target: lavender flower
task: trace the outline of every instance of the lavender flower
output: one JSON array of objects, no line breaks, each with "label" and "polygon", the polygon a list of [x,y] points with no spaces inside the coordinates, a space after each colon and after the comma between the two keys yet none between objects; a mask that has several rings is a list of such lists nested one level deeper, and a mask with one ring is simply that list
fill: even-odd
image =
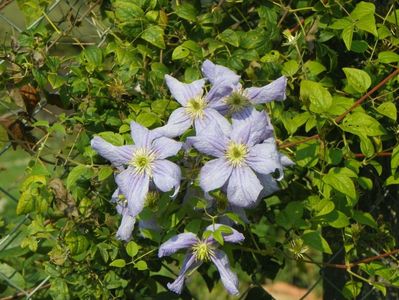
[{"label": "lavender flower", "polygon": [[[203,262],[212,261],[218,270],[223,284],[229,293],[235,295],[239,293],[238,288],[238,280],[237,276],[230,268],[228,257],[223,251],[217,249],[218,244],[211,234],[208,238],[199,239],[194,233],[181,233],[171,238],[160,246],[158,254],[158,257],[169,256],[182,249],[189,249],[184,259],[182,267],[179,275],[173,283],[168,283],[167,285],[170,290],[178,294],[182,292],[183,287],[186,274],[198,268]],[[244,236],[239,232],[230,227],[223,225],[224,227],[228,227],[232,232],[228,234],[222,232],[223,240],[226,242],[239,243],[244,240]],[[213,232],[219,228],[221,224],[207,226],[206,230]]]},{"label": "lavender flower", "polygon": [[191,144],[199,151],[217,158],[206,163],[202,168],[200,172],[200,186],[206,192],[214,190],[218,188],[227,189],[227,198],[231,204],[240,207],[249,207],[255,205],[259,195],[264,187],[256,174],[268,175],[272,173],[277,169],[280,171],[280,180],[282,177],[282,167],[279,153],[276,147],[274,138],[270,136],[269,130],[263,126],[254,125],[254,120],[258,120],[261,123],[265,124],[266,120],[260,112],[253,111],[254,116],[240,121],[233,119],[230,134],[226,135],[216,123],[212,123],[208,128],[197,136],[188,138]]},{"label": "lavender flower", "polygon": [[128,204],[129,215],[133,217],[137,216],[143,208],[151,180],[160,191],[165,192],[175,189],[175,195],[178,191],[180,186],[181,174],[180,168],[175,164],[165,159],[176,154],[180,150],[182,143],[173,140],[165,137],[161,137],[144,127],[135,122],[131,122],[131,134],[135,144],[124,146],[115,146],[109,143],[97,136],[92,139],[91,145],[94,150],[122,171],[116,177],[116,182],[122,194],[126,196]]},{"label": "lavender flower", "polygon": [[208,60],[205,60],[202,66],[202,71],[206,79],[220,87],[223,86],[225,90],[228,90],[227,86],[230,86],[231,90],[230,94],[222,98],[215,99],[213,106],[214,105],[220,113],[224,114],[228,113],[233,114],[239,113],[246,109],[254,105],[269,102],[273,100],[279,100],[277,101],[285,100],[286,96],[285,92],[287,81],[286,77],[282,76],[271,83],[262,87],[253,87],[244,89],[239,82],[240,77],[231,70],[223,66],[217,65]]},{"label": "lavender flower", "polygon": [[172,95],[183,107],[179,108],[172,112],[166,125],[162,127],[155,129],[156,132],[164,136],[173,137],[179,136],[194,124],[197,133],[202,130],[212,121],[216,121],[223,130],[227,129],[229,125],[227,120],[215,110],[219,100],[232,92],[232,87],[224,84],[215,84],[209,92],[205,96],[203,93],[203,88],[205,83],[204,79],[197,80],[189,84],[183,83],[172,77],[166,74],[165,79],[166,83]]}]

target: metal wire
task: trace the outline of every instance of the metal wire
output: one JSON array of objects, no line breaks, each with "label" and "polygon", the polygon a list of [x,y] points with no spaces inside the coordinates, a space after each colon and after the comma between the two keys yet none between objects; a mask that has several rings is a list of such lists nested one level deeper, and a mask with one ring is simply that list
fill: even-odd
[{"label": "metal wire", "polygon": [[[74,1],[77,3],[69,3],[69,1],[56,0],[44,10],[42,15],[25,28],[22,28],[15,23],[10,16],[7,17],[1,9],[0,12],[0,22],[2,25],[9,26],[15,30],[14,36],[17,36],[27,30],[30,30],[44,22],[51,25],[48,27],[53,29],[55,34],[52,35],[52,39],[49,42],[50,46],[47,50],[53,46],[59,44],[63,44],[62,38],[67,37],[72,34],[71,32],[75,25],[70,26],[65,30],[60,30],[54,25],[59,23],[59,20],[65,21],[68,16],[68,12],[74,11],[76,21],[79,19],[86,21],[87,25],[94,29],[97,35],[97,41],[94,43],[99,47],[104,44],[107,36],[111,31],[105,26],[102,23],[92,11],[100,2],[96,2],[89,5],[84,1]],[[9,276],[0,271],[0,281],[4,281],[16,291],[5,298],[9,299],[20,298],[31,299],[40,290],[48,288],[50,285],[48,283],[52,276],[48,276],[35,284],[35,285],[24,288],[15,283],[11,278],[16,274],[14,273]],[[19,220],[7,234],[0,239],[0,252],[6,251],[21,232],[21,229],[31,217],[28,213]],[[0,193],[12,201],[18,202],[18,199],[9,192],[6,187],[0,186]],[[12,141],[8,141],[0,150],[0,157],[8,152],[12,145]],[[63,16],[57,16],[58,21],[50,17],[55,10],[59,10]],[[39,113],[45,105],[39,104],[36,108],[32,115]],[[88,8],[84,11],[76,8],[76,4],[80,2],[81,6]],[[69,36],[78,41],[83,36]],[[19,118],[18,113],[13,117]],[[4,60],[0,60],[0,64],[4,62]],[[92,14],[91,18],[88,14]]]}]

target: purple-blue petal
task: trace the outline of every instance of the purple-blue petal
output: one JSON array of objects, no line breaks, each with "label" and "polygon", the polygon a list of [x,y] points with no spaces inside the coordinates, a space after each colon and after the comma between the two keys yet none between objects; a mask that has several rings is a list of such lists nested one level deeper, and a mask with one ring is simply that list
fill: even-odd
[{"label": "purple-blue petal", "polygon": [[263,174],[268,174],[272,173],[277,170],[282,170],[282,164],[281,166],[280,156],[273,138],[271,138],[264,142],[265,143],[255,145],[249,149],[246,159],[247,164],[252,168],[255,172]]},{"label": "purple-blue petal", "polygon": [[276,180],[270,174],[264,175],[266,174],[259,174],[258,172],[257,176],[261,183],[263,187],[263,188],[258,198],[258,202],[263,198],[268,196],[276,192],[280,189],[278,185]]},{"label": "purple-blue petal", "polygon": [[157,158],[162,159],[172,156],[176,155],[179,150],[181,149],[182,145],[182,143],[166,137],[162,137],[155,139],[152,144],[152,148],[157,154]]},{"label": "purple-blue petal", "polygon": [[192,254],[187,254],[184,259],[183,264],[182,262],[182,267],[178,276],[174,282],[170,283],[167,284],[168,289],[174,292],[174,293],[181,294],[184,285],[185,277],[186,274],[189,273],[197,268],[201,265],[202,261],[196,260],[194,255]]},{"label": "purple-blue petal", "polygon": [[222,251],[220,250],[214,250],[214,255],[210,257],[218,270],[223,284],[226,289],[230,294],[235,295],[239,294],[238,285],[239,284],[237,275],[231,269],[227,255]]},{"label": "purple-blue petal", "polygon": [[156,187],[163,192],[165,192],[175,189],[175,194],[177,193],[180,187],[181,176],[181,172],[180,168],[176,164],[171,162],[167,160],[160,159],[153,162],[153,168],[152,166],[153,176],[153,180]]},{"label": "purple-blue petal", "polygon": [[132,216],[137,216],[142,210],[144,206],[145,199],[148,192],[149,186],[149,177],[147,173],[137,174],[133,168],[129,166],[129,168],[123,171],[117,175],[115,179],[117,184],[120,189],[121,193],[127,198],[128,204],[129,214]]},{"label": "purple-blue petal", "polygon": [[130,216],[128,213],[126,213],[122,215],[122,220],[117,232],[116,235],[117,238],[124,241],[129,241],[132,237],[132,232],[134,228],[135,222],[135,217]]},{"label": "purple-blue petal", "polygon": [[110,161],[114,166],[120,166],[128,163],[131,159],[135,148],[133,145],[119,146],[115,146],[106,141],[99,136],[95,136],[91,141],[91,147],[101,156]]},{"label": "purple-blue petal", "polygon": [[158,257],[169,256],[182,249],[189,248],[191,248],[194,244],[198,242],[198,238],[197,237],[194,233],[188,232],[186,233],[182,233],[172,237],[161,245],[158,252]]},{"label": "purple-blue petal", "polygon": [[209,91],[206,96],[206,99],[208,103],[208,107],[213,108],[219,112],[223,115],[225,115],[228,111],[229,107],[228,106],[224,101],[225,97],[227,97],[235,90],[235,86],[231,84],[227,84],[224,82],[220,82],[218,83],[213,85]]},{"label": "purple-blue petal", "polygon": [[152,133],[166,137],[173,138],[181,135],[188,129],[189,129],[192,124],[192,120],[186,112],[186,108],[180,107],[173,111],[168,120],[167,124],[161,127],[155,128]]},{"label": "purple-blue petal", "polygon": [[212,224],[207,227],[206,230],[214,232],[215,231],[221,226],[229,227],[232,232],[233,233],[228,234],[226,233],[222,233],[223,238],[225,242],[238,243],[242,242],[245,238],[244,235],[233,228],[229,226],[221,224]]},{"label": "purple-blue petal", "polygon": [[254,172],[250,168],[246,166],[241,166],[233,169],[227,187],[227,193],[228,201],[232,204],[239,207],[249,207],[253,206],[256,202],[259,195],[263,187],[262,186]]},{"label": "purple-blue petal", "polygon": [[231,137],[231,140],[237,143],[251,145],[252,143],[251,137],[252,129],[252,123],[249,121],[245,122],[243,122],[239,124],[233,125],[230,137]]},{"label": "purple-blue petal", "polygon": [[205,83],[204,79],[197,80],[189,84],[183,83],[173,77],[169,75],[165,75],[165,80],[168,87],[172,95],[182,106],[186,106],[188,100],[198,97],[201,97],[203,93],[203,87]]},{"label": "purple-blue petal", "polygon": [[232,166],[228,163],[224,157],[220,157],[222,158],[215,159],[208,162],[203,166],[200,172],[200,187],[206,192],[214,190],[223,186],[229,178],[233,170]]},{"label": "purple-blue petal", "polygon": [[244,124],[249,122],[251,125],[251,129],[250,136],[248,142],[249,145],[254,145],[262,142],[266,139],[273,136],[273,127],[270,121],[270,119],[265,111],[258,111],[252,107],[248,107],[232,115],[232,126],[234,129],[244,125]]},{"label": "purple-blue petal", "polygon": [[207,79],[213,84],[217,84],[223,81],[232,84],[236,84],[240,81],[240,76],[238,75],[233,71],[226,67],[219,65],[215,64],[208,60],[204,60],[203,64],[201,69],[204,76]]},{"label": "purple-blue petal", "polygon": [[280,101],[285,100],[286,96],[286,92],[287,78],[282,76],[269,84],[265,86],[261,87],[252,87],[244,90],[246,94],[252,103],[257,104],[270,102],[274,100]]},{"label": "purple-blue petal", "polygon": [[206,130],[203,130],[199,135],[192,137],[187,138],[188,143],[194,147],[202,153],[216,157],[224,156],[229,140],[224,134],[218,125],[214,122],[207,126]]},{"label": "purple-blue petal", "polygon": [[[213,122],[217,124],[225,136],[229,136],[231,132],[231,125],[227,119],[213,108],[206,108],[204,111],[204,117],[202,118],[198,118],[194,120],[196,133],[198,135],[204,132],[209,132],[209,130],[218,130],[218,128],[214,129],[213,129],[211,124],[213,123]],[[207,127],[211,125],[211,127]]]},{"label": "purple-blue petal", "polygon": [[130,127],[131,131],[131,135],[135,144],[136,147],[143,148],[149,148],[154,137],[150,130],[136,122],[132,121],[131,120]]}]

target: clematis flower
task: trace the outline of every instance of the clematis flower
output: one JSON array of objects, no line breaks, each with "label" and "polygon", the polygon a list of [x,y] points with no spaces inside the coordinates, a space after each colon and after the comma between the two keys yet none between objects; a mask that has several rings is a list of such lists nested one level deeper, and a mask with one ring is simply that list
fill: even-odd
[{"label": "clematis flower", "polygon": [[166,83],[172,95],[183,107],[179,108],[172,112],[166,125],[155,129],[154,131],[164,136],[171,137],[175,137],[182,134],[194,124],[196,132],[200,132],[202,130],[212,121],[216,121],[223,130],[227,129],[229,125],[226,119],[216,111],[216,106],[218,105],[218,101],[227,95],[232,92],[232,87],[227,85],[221,84],[222,85],[215,84],[205,96],[203,89],[206,80],[200,79],[188,84],[179,81],[171,76],[167,75],[165,77]]},{"label": "clematis flower", "polygon": [[149,188],[150,181],[162,192],[166,192],[174,189],[176,195],[180,187],[181,172],[179,167],[165,158],[175,155],[180,150],[182,143],[173,140],[166,137],[161,137],[137,123],[132,121],[130,125],[132,137],[135,143],[134,145],[120,146],[115,146],[107,142],[102,138],[97,136],[92,139],[91,145],[94,150],[122,171],[114,178],[122,194],[126,197],[130,216],[135,217],[142,211]]},{"label": "clematis flower", "polygon": [[228,113],[233,115],[238,113],[257,104],[266,103],[275,100],[280,101],[285,100],[286,96],[285,91],[286,90],[287,78],[283,76],[280,77],[269,84],[262,87],[243,88],[239,81],[240,77],[231,70],[223,66],[217,65],[208,60],[205,60],[202,66],[202,72],[206,78],[213,84],[217,84],[219,86],[224,86],[225,90],[229,89],[225,86],[231,86],[231,93],[222,98],[215,99],[214,107],[223,115]]},{"label": "clematis flower", "polygon": [[[200,239],[192,232],[178,234],[167,241],[160,246],[158,254],[159,257],[169,256],[182,249],[189,249],[184,259],[182,267],[179,275],[173,283],[168,283],[167,285],[170,290],[178,294],[182,292],[183,287],[186,275],[200,266],[203,262],[212,261],[218,270],[223,284],[227,291],[231,294],[235,295],[239,293],[238,288],[238,280],[237,276],[230,268],[228,257],[224,252],[218,249],[218,244],[212,235],[206,238]],[[239,243],[244,240],[244,236],[239,232],[230,227],[223,225],[224,227],[228,227],[232,233],[227,234],[222,232],[223,242]],[[219,228],[221,224],[207,226],[206,231],[213,232]]]},{"label": "clematis flower", "polygon": [[273,173],[276,169],[280,171],[280,180],[283,176],[280,155],[276,147],[274,138],[270,137],[263,141],[261,140],[266,136],[262,128],[253,125],[251,119],[244,122],[238,122],[233,119],[230,134],[226,135],[215,122],[213,123],[205,130],[197,136],[188,138],[190,142],[198,151],[217,158],[206,163],[202,168],[200,172],[200,186],[206,193],[221,187],[227,190],[227,198],[231,204],[240,207],[250,207],[256,204],[257,199],[264,187],[256,174],[267,175]]}]

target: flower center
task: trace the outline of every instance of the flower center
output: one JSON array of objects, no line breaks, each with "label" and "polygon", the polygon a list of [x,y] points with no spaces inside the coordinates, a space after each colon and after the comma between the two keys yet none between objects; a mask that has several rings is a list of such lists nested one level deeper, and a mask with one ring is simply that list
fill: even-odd
[{"label": "flower center", "polygon": [[234,92],[229,96],[225,99],[225,102],[228,106],[231,113],[239,112],[240,111],[251,104],[247,97],[244,95],[242,91],[237,91],[235,92]]},{"label": "flower center", "polygon": [[133,167],[135,167],[136,171],[138,174],[142,174],[146,172],[150,175],[151,175],[152,167],[152,163],[155,159],[155,157],[154,153],[145,148],[138,148],[133,155],[132,159],[130,163]]},{"label": "flower center", "polygon": [[206,102],[202,97],[198,97],[189,100],[186,106],[186,111],[188,114],[192,119],[201,118],[204,116],[204,110],[206,107]]},{"label": "flower center", "polygon": [[196,260],[207,261],[209,261],[212,256],[214,256],[214,250],[210,243],[209,243],[205,241],[199,241],[199,242],[195,244],[192,248],[194,256],[195,256]]},{"label": "flower center", "polygon": [[234,142],[230,142],[230,143],[227,148],[225,155],[227,159],[233,167],[241,166],[244,162],[247,154],[248,153],[248,149],[246,145]]}]

